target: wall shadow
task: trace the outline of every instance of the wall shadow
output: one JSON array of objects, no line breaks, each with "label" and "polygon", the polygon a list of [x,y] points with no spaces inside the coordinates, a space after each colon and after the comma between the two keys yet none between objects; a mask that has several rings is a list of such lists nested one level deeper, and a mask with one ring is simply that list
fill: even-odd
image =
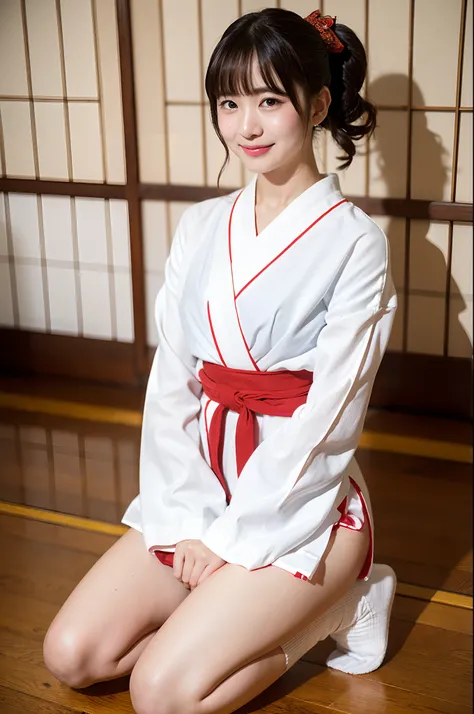
[{"label": "wall shadow", "polygon": [[[450,180],[450,169],[448,153],[444,148],[439,136],[429,129],[424,112],[416,112],[412,146],[412,167],[406,167],[412,173],[412,198],[414,193],[413,184],[423,185],[423,193],[432,201],[442,201],[444,192]],[[414,295],[433,297],[448,283],[446,259],[442,251],[428,239],[430,221],[428,217],[413,224],[410,240],[414,250],[412,267],[436,285],[436,290],[414,290]],[[407,154],[407,147],[402,139],[378,128],[370,144],[370,151],[375,154],[377,167],[380,172],[380,177],[386,186],[388,198],[400,195],[400,168],[403,163],[400,157]],[[452,297],[449,322],[450,342],[455,345],[457,355],[472,356],[472,342],[462,323],[461,315],[465,312],[467,305],[455,280],[451,277],[449,281],[449,292]],[[368,97],[377,104],[394,104],[393,98],[403,96],[407,89],[408,79],[406,75],[393,74],[381,77],[368,86]],[[420,310],[407,315],[410,333],[436,334],[439,342],[439,313],[430,314]],[[405,246],[400,246],[401,237],[398,219],[391,219],[386,232],[390,242],[395,267],[399,274]],[[413,106],[425,106],[425,101],[419,86],[413,83]],[[410,305],[410,296],[398,284],[396,289],[400,297],[404,295]],[[399,310],[405,310],[402,299]],[[444,310],[441,314],[444,323]]]}]

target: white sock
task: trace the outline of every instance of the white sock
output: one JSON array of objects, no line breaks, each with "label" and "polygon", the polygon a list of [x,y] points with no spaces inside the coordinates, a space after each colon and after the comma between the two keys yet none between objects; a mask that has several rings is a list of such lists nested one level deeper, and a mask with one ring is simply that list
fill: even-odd
[{"label": "white sock", "polygon": [[356,674],[368,673],[378,668],[382,662],[386,652],[390,614],[396,587],[396,578],[392,569],[385,565],[374,564],[368,581],[358,580],[344,597],[308,626],[281,646],[286,658],[286,668],[288,669],[316,644],[330,636],[337,643],[337,649],[330,654],[327,660],[327,666],[349,673]]},{"label": "white sock", "polygon": [[358,599],[355,616],[349,624],[344,623],[338,630],[330,634],[338,647],[329,656],[326,662],[329,667],[353,674],[364,674],[375,670],[380,666],[384,658],[387,646],[390,615],[396,588],[396,577],[394,572],[388,565],[374,564],[369,581],[357,581],[351,592]]}]

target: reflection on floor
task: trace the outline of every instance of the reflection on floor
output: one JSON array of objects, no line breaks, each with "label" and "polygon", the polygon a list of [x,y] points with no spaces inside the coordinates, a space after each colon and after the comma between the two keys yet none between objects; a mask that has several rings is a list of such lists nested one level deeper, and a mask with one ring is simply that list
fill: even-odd
[{"label": "reflection on floor", "polygon": [[[127,505],[138,492],[139,427],[15,411],[0,410],[0,500],[107,522],[118,524]],[[400,581],[426,587],[472,595],[471,515],[472,487],[471,464],[368,449],[359,449],[356,455],[369,487],[376,525],[376,561],[389,563],[396,571]]]},{"label": "reflection on floor", "polygon": [[[114,542],[115,536],[104,534],[120,523],[121,515],[138,490],[139,426],[4,409],[0,409],[0,574],[0,711],[4,714],[91,712],[132,712],[127,679],[92,688],[85,692],[75,692],[59,684],[43,667],[41,644],[47,627],[65,598],[97,558]],[[405,712],[460,714],[471,712],[472,592],[471,520],[472,468],[467,459],[430,458],[405,452],[401,441],[394,453],[382,448],[360,448],[357,457],[370,489],[376,524],[376,561],[392,563],[402,584],[395,602],[387,663],[378,672],[362,677],[351,677],[322,668],[326,642],[318,646],[261,697],[254,701],[248,711],[287,714],[401,714]],[[369,413],[365,427],[381,435],[437,440],[465,446],[469,440],[466,425],[390,414]],[[20,518],[8,514],[16,503],[27,507]],[[64,525],[37,521],[51,516],[53,511]]]}]

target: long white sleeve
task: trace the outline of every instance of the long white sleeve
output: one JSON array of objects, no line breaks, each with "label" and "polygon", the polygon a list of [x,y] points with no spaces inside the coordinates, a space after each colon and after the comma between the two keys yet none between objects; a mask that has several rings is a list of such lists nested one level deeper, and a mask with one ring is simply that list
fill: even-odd
[{"label": "long white sleeve", "polygon": [[[198,423],[200,408],[201,383],[195,377],[196,360],[189,352],[182,329],[178,308],[178,290],[185,250],[182,229],[178,227],[165,268],[165,283],[156,300],[155,314],[158,333],[158,345],[148,381],[143,419],[140,459],[140,506],[142,529],[148,549],[170,547],[184,539],[198,539],[217,516],[223,513],[226,503],[222,487],[205,460],[201,449]],[[127,513],[123,520],[127,524]]]},{"label": "long white sleeve", "polygon": [[337,506],[348,490],[347,467],[358,445],[374,380],[389,337],[397,304],[389,269],[389,251],[386,236],[374,225],[373,229],[359,238],[346,257],[325,299],[327,305],[326,324],[320,332],[314,350],[313,381],[306,403],[297,409],[291,417],[261,442],[244,467],[225,513],[214,521],[202,539],[207,546],[226,561],[252,569],[281,562],[297,548],[296,569],[310,578],[323,554],[304,547],[318,535],[329,530],[338,517]]}]

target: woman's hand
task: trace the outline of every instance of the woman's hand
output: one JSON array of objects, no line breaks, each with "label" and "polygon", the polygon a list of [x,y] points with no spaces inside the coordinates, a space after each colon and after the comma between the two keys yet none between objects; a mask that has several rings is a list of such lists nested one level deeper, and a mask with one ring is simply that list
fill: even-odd
[{"label": "woman's hand", "polygon": [[173,573],[175,577],[192,590],[200,584],[214,572],[224,565],[226,562],[209,549],[199,540],[185,540],[177,543],[173,563]]}]

